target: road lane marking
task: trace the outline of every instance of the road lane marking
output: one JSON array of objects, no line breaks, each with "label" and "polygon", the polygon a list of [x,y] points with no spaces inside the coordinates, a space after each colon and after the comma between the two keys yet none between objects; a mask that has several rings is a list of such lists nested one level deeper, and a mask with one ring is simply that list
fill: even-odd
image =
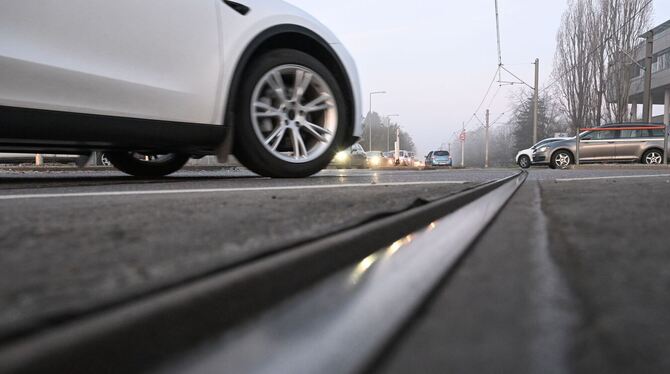
[{"label": "road lane marking", "polygon": [[670,177],[670,174],[653,174],[651,175],[635,175],[613,176],[594,177],[574,178],[570,178],[556,179],[557,182],[586,181],[596,180],[619,179],[645,178],[660,177]]},{"label": "road lane marking", "polygon": [[209,193],[244,192],[272,191],[307,190],[328,189],[361,187],[381,187],[404,186],[437,185],[460,184],[469,183],[466,181],[419,181],[417,182],[367,183],[347,184],[313,185],[287,186],[223,188],[197,189],[157,190],[121,191],[95,192],[69,193],[22,194],[0,196],[0,200],[38,199],[51,198],[86,197],[136,196],[141,195],[157,195],[180,194]]}]

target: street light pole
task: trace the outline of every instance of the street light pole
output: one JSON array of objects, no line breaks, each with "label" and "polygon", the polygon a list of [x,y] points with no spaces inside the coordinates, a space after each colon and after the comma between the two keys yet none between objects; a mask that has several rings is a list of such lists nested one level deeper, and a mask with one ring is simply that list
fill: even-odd
[{"label": "street light pole", "polygon": [[370,126],[369,133],[369,147],[368,151],[372,151],[372,124],[371,122],[372,120],[370,116],[372,113],[372,107],[373,109],[372,102],[372,96],[378,94],[386,94],[386,91],[372,91],[374,92],[370,92],[369,96],[370,102],[370,109],[368,115],[369,120],[368,122],[369,128]]}]

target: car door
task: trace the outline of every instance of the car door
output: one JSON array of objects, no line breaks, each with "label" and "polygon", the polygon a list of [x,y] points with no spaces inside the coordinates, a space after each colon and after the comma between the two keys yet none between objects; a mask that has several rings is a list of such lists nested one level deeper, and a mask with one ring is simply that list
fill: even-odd
[{"label": "car door", "polygon": [[221,67],[220,36],[216,0],[65,0],[5,0],[0,5],[0,105],[186,122],[213,123]]},{"label": "car door", "polygon": [[620,137],[617,141],[616,151],[618,160],[633,160],[638,159],[641,155],[641,149],[643,149],[644,145],[649,139],[647,136],[650,130],[628,129],[626,130],[622,130]]},{"label": "car door", "polygon": [[580,161],[599,161],[614,160],[616,157],[616,138],[618,134],[618,130],[597,130],[583,135],[580,141]]}]

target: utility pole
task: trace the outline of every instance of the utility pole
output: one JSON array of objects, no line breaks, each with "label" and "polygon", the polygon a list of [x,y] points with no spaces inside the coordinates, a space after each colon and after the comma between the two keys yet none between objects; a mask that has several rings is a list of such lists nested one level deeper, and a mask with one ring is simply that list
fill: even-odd
[{"label": "utility pole", "polygon": [[397,114],[389,114],[391,115],[387,115],[387,152],[391,151],[390,150],[390,131],[391,117],[398,117],[401,115]]},{"label": "utility pole", "polygon": [[663,161],[666,166],[668,162],[668,138],[670,134],[668,132],[670,129],[670,89],[666,89],[664,97],[664,123],[665,127],[664,132],[664,150],[663,155],[664,153]]},{"label": "utility pole", "polygon": [[399,126],[396,130],[396,139],[394,147],[394,161],[396,165],[399,165],[400,161],[399,156],[400,158],[400,129]]},{"label": "utility pole", "polygon": [[498,65],[498,82],[500,83],[502,80],[502,65],[503,67],[502,60],[501,46],[500,31],[499,10],[498,9],[498,0],[495,0],[495,4],[496,24],[497,40],[498,60],[499,64]]},{"label": "utility pole", "polygon": [[465,161],[464,163],[465,157],[465,149],[464,151],[465,145],[465,133],[466,135],[465,128],[465,122],[463,122],[463,126],[462,131],[460,136],[461,144],[461,167],[464,167],[465,165]]},{"label": "utility pole", "polygon": [[538,113],[539,107],[539,59],[536,58],[535,63],[535,81],[534,85],[533,108],[533,144],[536,144],[538,140],[537,137]]},{"label": "utility pole", "polygon": [[575,165],[578,166],[580,165],[580,149],[581,137],[580,139],[581,126],[580,124],[576,124],[576,134],[575,139],[576,143],[575,158]]},{"label": "utility pole", "polygon": [[652,30],[643,35],[646,39],[645,73],[643,103],[643,121],[647,123],[651,123],[652,109],[651,84],[652,73],[654,33]]},{"label": "utility pole", "polygon": [[490,111],[488,108],[486,111],[485,138],[485,168],[489,168],[489,140],[490,118]]}]

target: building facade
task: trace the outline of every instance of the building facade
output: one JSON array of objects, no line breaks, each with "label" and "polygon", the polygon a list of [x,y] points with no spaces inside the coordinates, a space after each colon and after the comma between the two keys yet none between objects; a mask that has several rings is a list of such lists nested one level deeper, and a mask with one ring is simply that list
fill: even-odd
[{"label": "building facade", "polygon": [[[663,115],[653,117],[652,122],[663,122],[667,125],[670,120],[670,20],[669,20],[649,31],[653,38],[653,51],[651,89],[651,96],[653,105],[656,106],[663,106]],[[640,119],[640,112],[643,101],[644,91],[645,72],[643,68],[645,65],[646,43],[642,43],[635,51],[633,55],[636,62],[632,66],[633,69],[631,83],[629,98],[631,105],[631,117],[634,119]],[[658,107],[656,107],[657,110],[651,113],[659,113]]]}]

